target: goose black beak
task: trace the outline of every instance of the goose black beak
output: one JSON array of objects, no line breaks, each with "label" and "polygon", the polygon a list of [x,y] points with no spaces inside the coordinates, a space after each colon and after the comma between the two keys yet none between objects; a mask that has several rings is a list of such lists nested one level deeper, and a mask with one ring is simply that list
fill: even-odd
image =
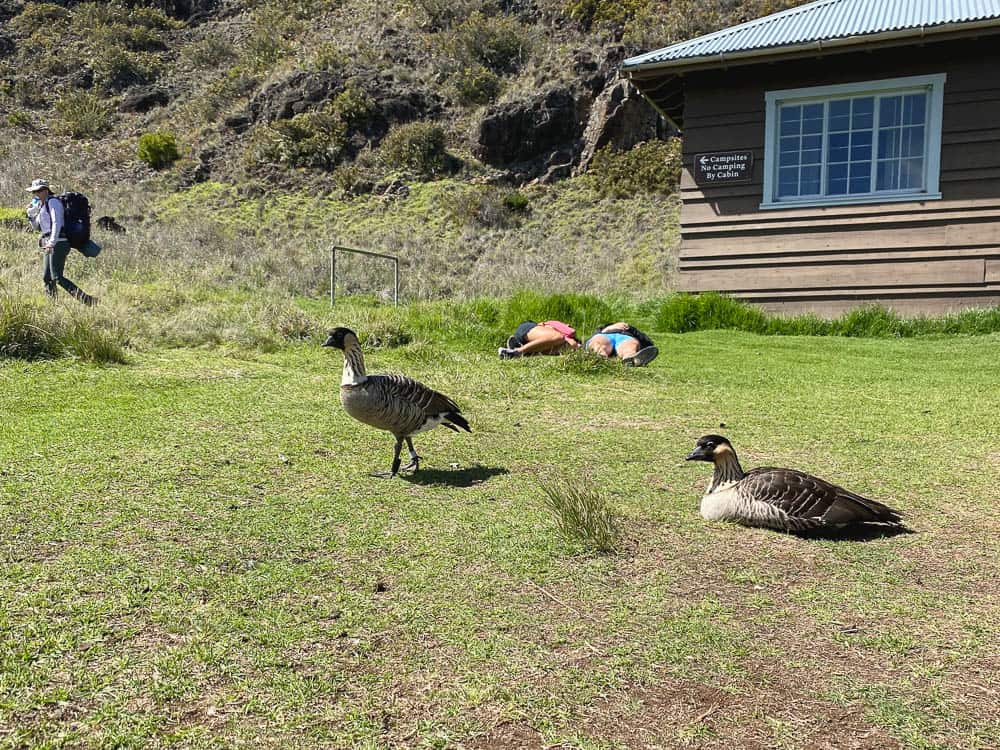
[{"label": "goose black beak", "polygon": [[322,345],[324,347],[330,347],[335,345],[333,340],[333,336],[328,336],[327,338]]},{"label": "goose black beak", "polygon": [[704,448],[698,447],[687,456],[685,460],[688,461],[712,461],[711,456],[705,453]]}]

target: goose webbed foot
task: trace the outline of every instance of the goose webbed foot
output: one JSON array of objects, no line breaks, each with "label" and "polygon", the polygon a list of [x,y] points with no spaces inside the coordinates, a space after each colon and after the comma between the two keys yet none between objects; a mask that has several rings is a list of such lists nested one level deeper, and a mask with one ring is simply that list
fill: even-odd
[{"label": "goose webbed foot", "polygon": [[419,466],[420,456],[413,456],[408,464],[402,467],[400,471],[409,471],[415,473],[419,470]]}]

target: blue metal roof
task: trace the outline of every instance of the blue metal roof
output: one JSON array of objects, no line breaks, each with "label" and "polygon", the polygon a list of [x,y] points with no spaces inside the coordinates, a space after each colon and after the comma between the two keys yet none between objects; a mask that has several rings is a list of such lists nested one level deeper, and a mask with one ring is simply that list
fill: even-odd
[{"label": "blue metal roof", "polygon": [[713,57],[720,58],[731,55],[746,57],[780,52],[782,47],[896,32],[898,36],[919,35],[932,31],[947,31],[949,26],[995,21],[1000,25],[1000,0],[818,0],[818,1],[777,13],[625,60],[621,67],[626,71],[642,67],[678,67]]}]

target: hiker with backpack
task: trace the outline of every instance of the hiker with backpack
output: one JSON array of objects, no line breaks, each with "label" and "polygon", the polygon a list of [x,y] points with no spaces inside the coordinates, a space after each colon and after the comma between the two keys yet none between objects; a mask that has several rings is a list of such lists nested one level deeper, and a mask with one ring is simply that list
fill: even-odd
[{"label": "hiker with backpack", "polygon": [[98,304],[97,298],[86,293],[63,275],[66,260],[72,245],[88,256],[96,255],[100,248],[89,239],[89,205],[83,195],[71,193],[55,196],[51,191],[48,181],[36,178],[26,190],[34,195],[34,199],[28,209],[28,218],[33,228],[41,232],[38,242],[44,254],[44,281],[47,295],[55,298],[57,285],[84,304],[90,306]]}]

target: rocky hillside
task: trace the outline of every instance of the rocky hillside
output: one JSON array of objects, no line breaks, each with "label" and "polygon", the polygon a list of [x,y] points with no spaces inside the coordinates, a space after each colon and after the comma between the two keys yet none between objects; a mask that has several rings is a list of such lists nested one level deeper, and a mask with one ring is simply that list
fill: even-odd
[{"label": "rocky hillside", "polygon": [[[126,187],[159,197],[190,191],[202,183],[234,189],[239,201],[302,192],[334,201],[379,198],[404,203],[418,186],[434,183],[459,186],[451,204],[430,206],[464,225],[464,242],[477,245],[477,228],[500,232],[516,228],[533,207],[552,199],[545,187],[591,178],[584,202],[648,199],[668,207],[679,169],[670,127],[616,74],[619,63],[627,56],[795,4],[794,0],[456,0],[144,0],[113,2],[31,2],[0,0],[0,123],[6,179],[0,178],[0,199],[10,205],[23,178],[38,171],[110,196]],[[656,264],[661,285],[669,264],[667,247]],[[129,217],[133,221],[149,220],[148,209]]]}]

